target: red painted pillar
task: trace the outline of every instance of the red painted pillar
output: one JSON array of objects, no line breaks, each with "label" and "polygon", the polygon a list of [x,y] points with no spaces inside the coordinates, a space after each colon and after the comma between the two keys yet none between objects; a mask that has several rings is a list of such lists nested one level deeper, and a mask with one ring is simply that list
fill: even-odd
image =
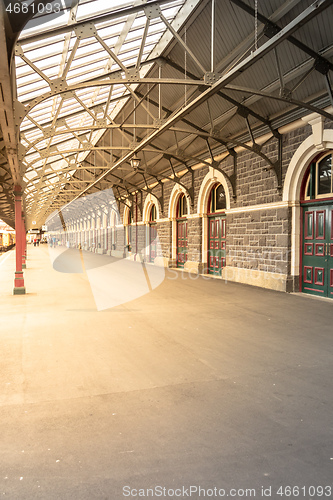
[{"label": "red painted pillar", "polygon": [[15,204],[15,220],[16,242],[16,269],[15,274],[13,294],[25,294],[26,290],[25,290],[23,273],[22,268],[23,241],[22,209],[22,195],[21,186],[14,186]]},{"label": "red painted pillar", "polygon": [[22,211],[22,216],[21,220],[22,226],[22,269],[26,269],[26,231],[25,226],[24,215]]}]

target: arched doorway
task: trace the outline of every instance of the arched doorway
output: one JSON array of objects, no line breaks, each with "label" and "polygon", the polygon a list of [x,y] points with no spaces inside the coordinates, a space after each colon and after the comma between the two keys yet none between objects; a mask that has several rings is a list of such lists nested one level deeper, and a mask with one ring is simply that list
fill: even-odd
[{"label": "arched doorway", "polygon": [[156,205],[152,203],[150,210],[148,228],[148,232],[149,254],[149,262],[154,262],[155,259],[157,255],[157,223],[156,225],[157,214]]},{"label": "arched doorway", "polygon": [[225,213],[226,205],[226,197],[224,188],[221,184],[217,183],[212,187],[208,201],[207,213],[208,217],[208,273],[220,276],[223,268],[226,264],[226,217]]},{"label": "arched doorway", "polygon": [[181,193],[178,198],[177,203],[176,215],[177,231],[177,250],[176,254],[177,266],[179,268],[184,268],[185,262],[187,261],[188,247],[188,222],[186,217],[187,213],[187,201],[184,193]]},{"label": "arched doorway", "polygon": [[301,192],[301,204],[302,208],[301,219],[301,284],[301,288],[302,292],[325,297],[333,298],[333,205],[332,152],[326,153],[319,155],[311,162],[304,176]]}]

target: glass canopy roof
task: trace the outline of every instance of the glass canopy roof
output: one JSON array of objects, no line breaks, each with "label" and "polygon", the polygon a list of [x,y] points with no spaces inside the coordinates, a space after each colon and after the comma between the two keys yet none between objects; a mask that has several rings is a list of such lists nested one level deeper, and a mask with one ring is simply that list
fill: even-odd
[{"label": "glass canopy roof", "polygon": [[[278,189],[282,187],[282,150],[281,127],[310,113],[316,113],[331,121],[332,88],[329,73],[332,69],[332,31],[327,23],[332,11],[332,1],[271,0],[261,3],[257,15],[250,1],[154,0],[111,1],[95,0],[54,0],[51,5],[57,5],[59,12],[51,14],[41,8],[21,34],[14,51],[17,81],[17,99],[14,103],[15,122],[20,128],[19,160],[22,170],[25,205],[28,227],[33,219],[39,228],[49,214],[81,196],[113,187],[120,202],[138,192],[148,192],[164,181],[180,182],[179,171],[190,177],[194,165],[218,166],[223,161],[229,177],[236,180],[237,154],[248,149],[259,157],[275,175]],[[279,153],[277,159],[271,154],[269,141],[274,142]],[[141,166],[134,169],[130,163],[135,155]],[[255,140],[268,137],[260,146]]]},{"label": "glass canopy roof", "polygon": [[33,211],[35,220],[44,213],[46,207],[72,176],[77,168],[100,138],[130,97],[137,98],[134,93],[138,79],[146,75],[155,59],[171,38],[163,36],[172,22],[177,18],[185,4],[185,0],[173,0],[147,3],[141,0],[109,2],[102,0],[74,0],[66,3],[62,0],[60,10],[56,15],[41,11],[34,19],[27,24],[20,37],[15,50],[15,59],[17,82],[17,101],[15,105],[16,116],[21,123],[20,128],[21,134],[20,156],[24,171],[26,209],[28,214]]}]

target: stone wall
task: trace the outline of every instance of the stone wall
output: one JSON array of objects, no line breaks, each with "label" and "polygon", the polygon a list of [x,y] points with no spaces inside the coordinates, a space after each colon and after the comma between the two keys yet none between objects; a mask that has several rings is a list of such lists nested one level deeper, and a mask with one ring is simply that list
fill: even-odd
[{"label": "stone wall", "polygon": [[287,207],[255,211],[227,214],[226,222],[227,224],[227,234],[226,243],[228,251],[227,254],[227,264],[236,267],[241,267],[249,269],[257,269],[262,271],[288,274],[288,263],[290,247],[291,215]]},{"label": "stone wall", "polygon": [[160,245],[160,249],[158,249],[158,257],[162,257],[166,259],[171,259],[172,255],[171,249],[172,233],[172,221],[157,221],[157,234],[159,239]]},{"label": "stone wall", "polygon": [[[291,209],[287,204],[282,202],[282,190],[278,188],[277,178],[273,168],[259,155],[247,150],[237,153],[237,179],[235,193],[230,192],[230,209],[226,210],[226,228],[227,232],[226,245],[226,271],[222,276],[234,280],[282,290],[296,290],[298,286],[298,277],[291,277],[291,243],[292,221]],[[190,208],[188,220],[188,260],[184,269],[193,272],[205,272],[202,263],[207,261],[206,249],[207,243],[202,238],[208,238],[203,220],[197,213],[199,192],[203,181],[209,170],[206,166],[197,169],[188,173],[181,179],[181,183],[189,189],[194,188],[194,196]],[[156,264],[171,266],[176,265],[172,258],[172,245],[175,245],[176,235],[172,233],[176,226],[175,220],[168,219],[171,193],[177,183],[170,180],[151,188],[154,196],[158,198],[159,216],[156,227],[160,245],[157,249]],[[282,177],[283,183],[291,159],[297,149],[312,132],[310,125],[283,134]],[[142,211],[148,193],[144,191],[137,196],[138,210],[135,205],[135,195],[131,198],[133,205],[133,219],[139,223],[137,227],[133,223],[132,230],[132,253],[135,252],[136,241],[139,252],[146,246],[146,227],[142,222]],[[278,140],[273,138],[260,149],[272,162],[277,162]],[[125,228],[117,228],[115,242],[117,252],[123,251],[125,242]],[[220,163],[220,168],[230,177],[233,173],[233,158],[229,156]],[[121,221],[123,222],[124,204],[120,204]],[[326,128],[333,127],[332,122],[327,122]],[[107,245],[110,246],[110,236]]]},{"label": "stone wall", "polygon": [[195,262],[201,262],[202,258],[202,217],[197,217],[188,219],[188,261]]}]

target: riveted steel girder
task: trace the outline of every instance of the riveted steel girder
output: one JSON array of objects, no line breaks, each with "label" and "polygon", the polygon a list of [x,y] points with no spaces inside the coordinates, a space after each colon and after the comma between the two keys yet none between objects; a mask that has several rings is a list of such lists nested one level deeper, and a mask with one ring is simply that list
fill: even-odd
[{"label": "riveted steel girder", "polygon": [[224,75],[208,89],[192,100],[189,104],[185,106],[162,124],[158,130],[151,133],[148,137],[144,139],[130,152],[125,155],[122,159],[115,163],[109,171],[105,172],[83,192],[87,191],[114,169],[121,165],[122,163],[130,161],[131,158],[167,130],[178,121],[187,115],[192,111],[201,105],[207,100],[229,84],[240,74],[285,40],[300,27],[298,25],[308,22],[320,12],[331,6],[331,0],[320,0],[306,9],[298,16],[257,50],[238,64],[225,75]]}]

